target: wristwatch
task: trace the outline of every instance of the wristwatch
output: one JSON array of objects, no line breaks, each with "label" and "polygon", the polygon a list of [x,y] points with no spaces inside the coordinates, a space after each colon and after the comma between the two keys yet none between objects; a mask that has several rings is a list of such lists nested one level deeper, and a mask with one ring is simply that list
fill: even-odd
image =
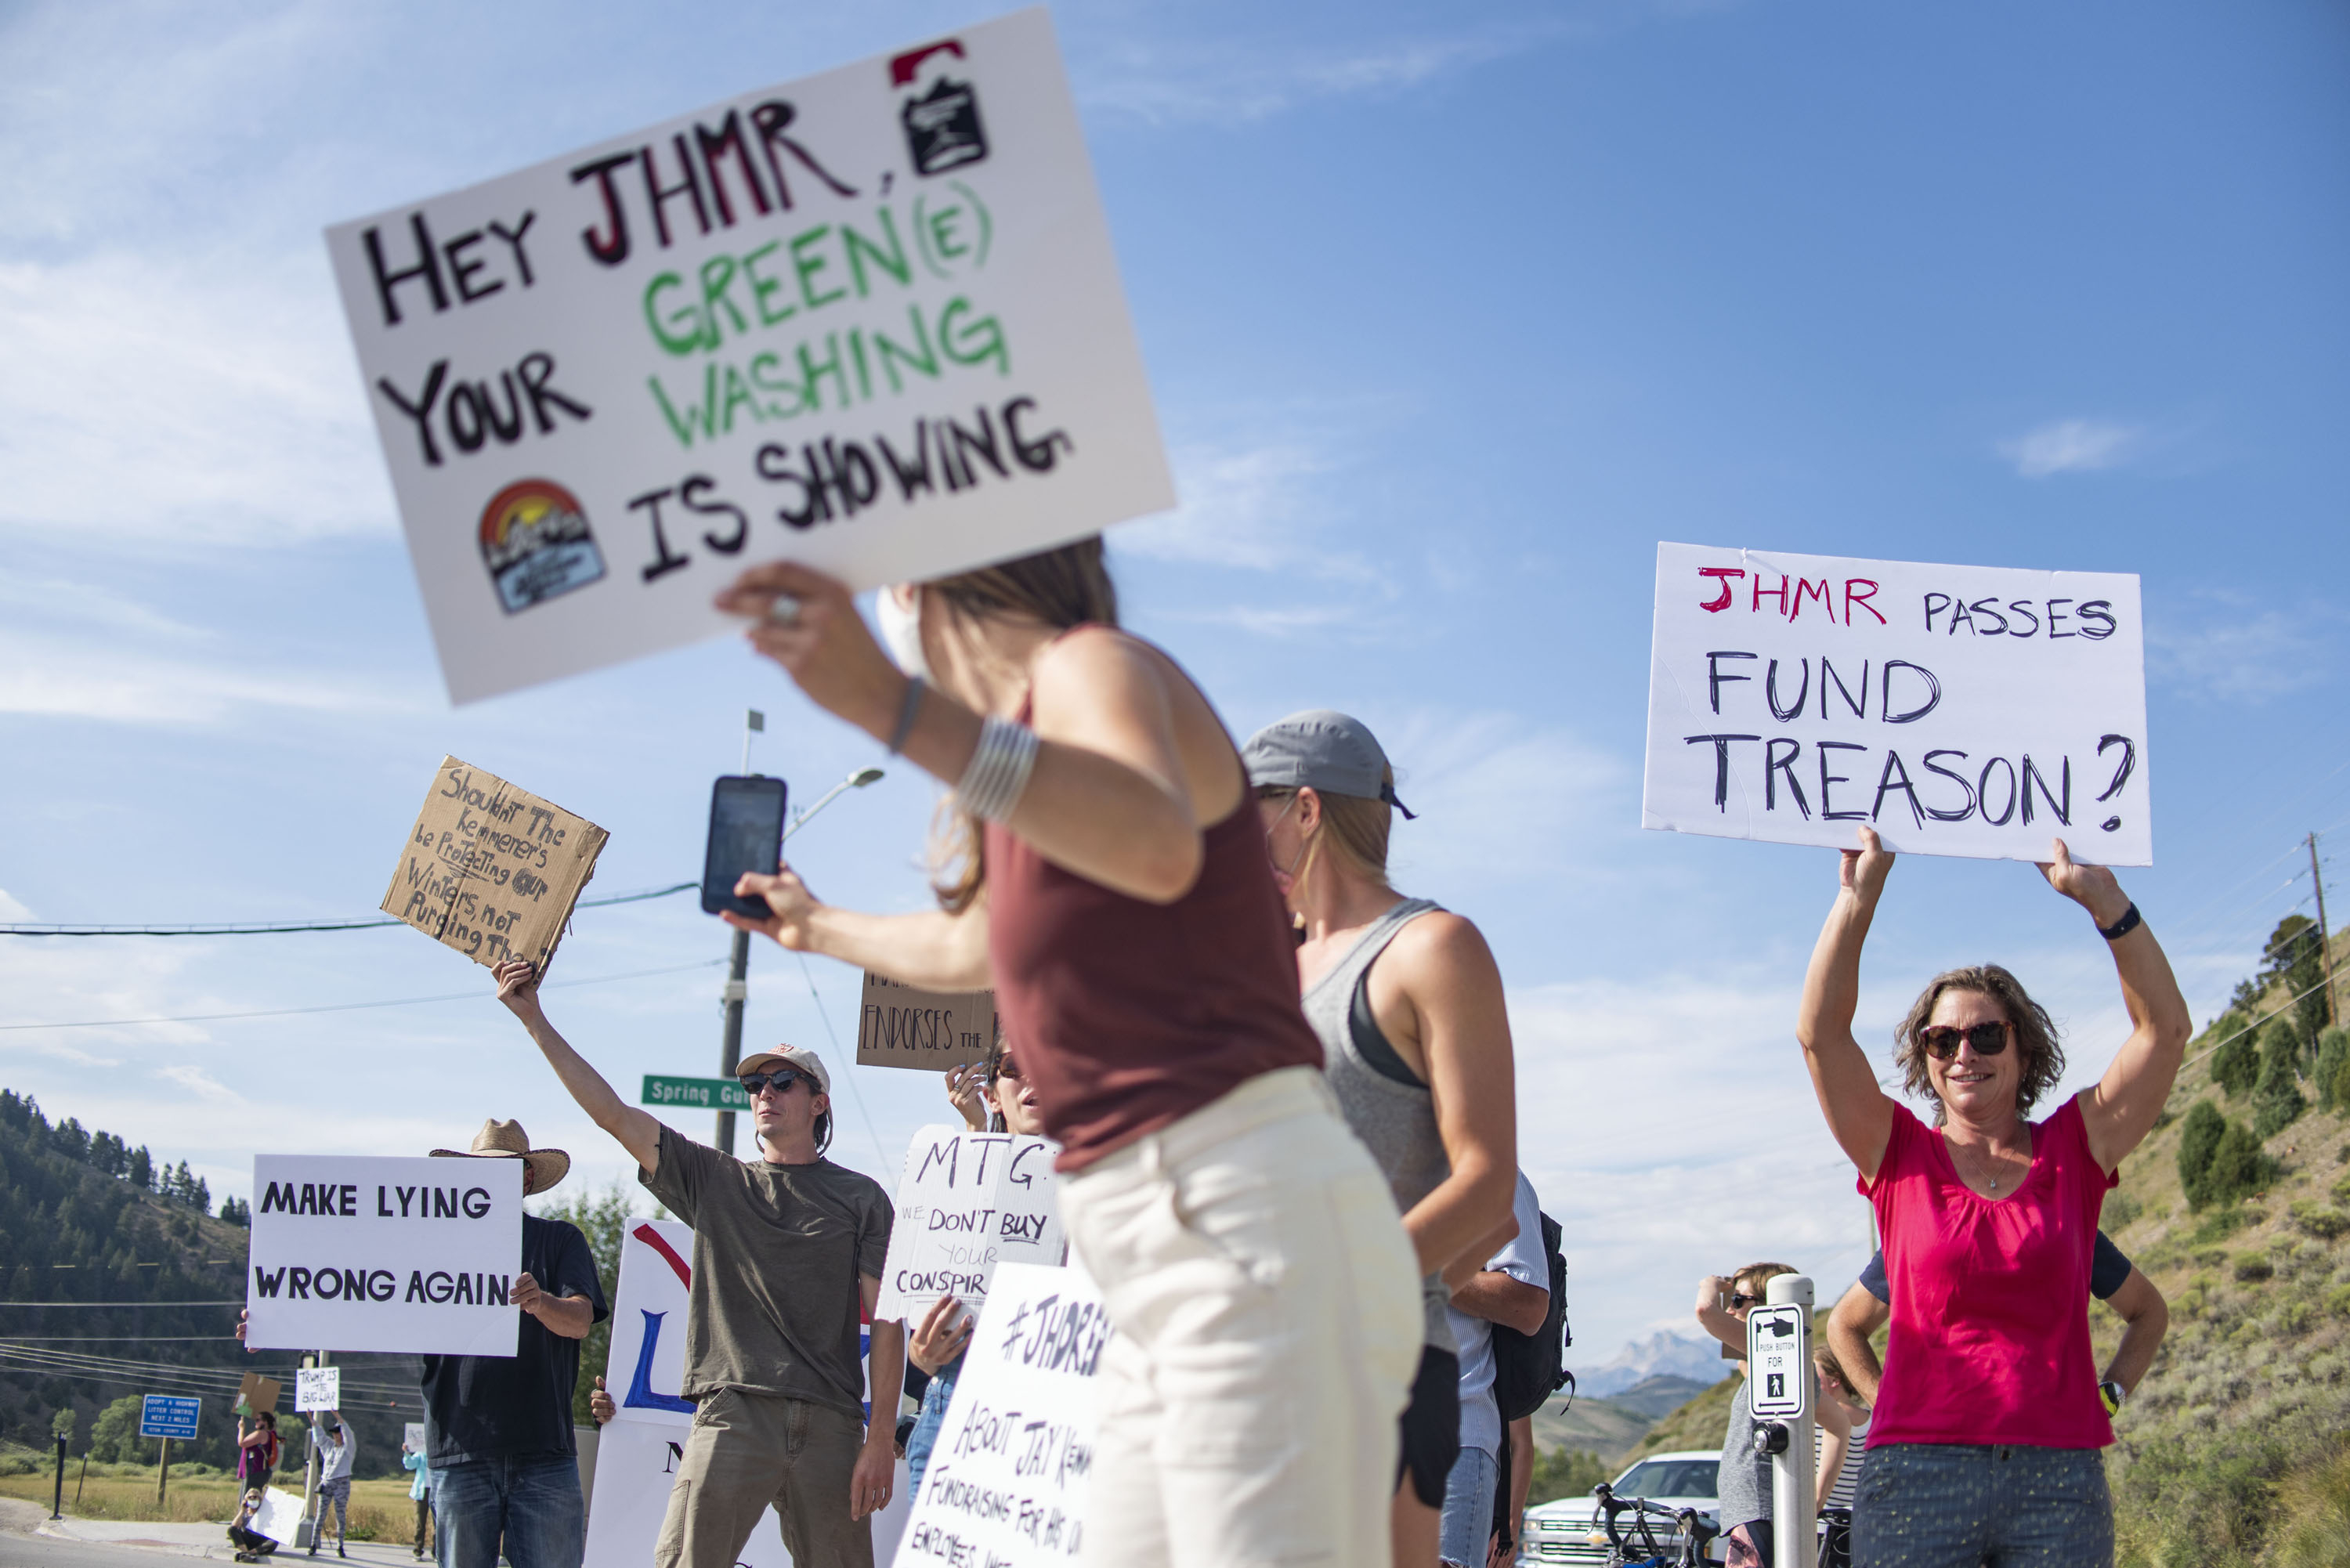
[{"label": "wristwatch", "polygon": [[2098,1384],[2098,1392],[2105,1407],[2109,1416],[2116,1414],[2127,1397],[2127,1390],[2116,1380],[2108,1379]]}]

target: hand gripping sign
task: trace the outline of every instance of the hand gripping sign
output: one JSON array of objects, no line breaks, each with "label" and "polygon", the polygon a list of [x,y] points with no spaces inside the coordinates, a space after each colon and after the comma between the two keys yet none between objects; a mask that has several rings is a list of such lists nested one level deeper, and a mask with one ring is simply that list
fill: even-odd
[{"label": "hand gripping sign", "polygon": [[2152,844],[2139,587],[2136,575],[2033,571],[1814,556],[1667,544],[1659,545],[1643,820],[1647,828],[1844,848],[1856,844],[1856,825],[1872,826],[1893,851],[2044,861],[2060,836],[2078,860],[2115,866],[2151,865]]},{"label": "hand gripping sign", "polygon": [[1035,7],[920,47],[741,96],[504,177],[331,228],[327,240],[449,691],[461,703],[699,639],[734,627],[709,601],[743,565],[785,556],[866,587],[949,573],[1058,544],[1174,503],[1163,452],[1073,102],[1045,11]]}]

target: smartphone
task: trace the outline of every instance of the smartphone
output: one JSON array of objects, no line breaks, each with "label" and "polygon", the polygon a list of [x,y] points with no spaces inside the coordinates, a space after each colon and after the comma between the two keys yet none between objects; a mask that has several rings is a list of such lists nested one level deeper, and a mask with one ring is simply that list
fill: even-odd
[{"label": "smartphone", "polygon": [[713,783],[701,898],[702,909],[712,914],[729,910],[752,919],[764,919],[772,912],[763,900],[754,902],[736,897],[733,888],[743,873],[774,874],[778,868],[788,786],[781,778],[730,775],[718,777]]}]

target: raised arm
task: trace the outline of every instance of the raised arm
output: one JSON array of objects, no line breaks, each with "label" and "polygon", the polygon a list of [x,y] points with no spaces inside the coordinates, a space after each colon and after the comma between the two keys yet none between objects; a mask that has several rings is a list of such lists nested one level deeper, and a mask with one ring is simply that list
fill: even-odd
[{"label": "raised arm", "polygon": [[580,1057],[547,1021],[537,997],[539,976],[527,960],[511,960],[495,966],[493,972],[498,982],[498,998],[517,1016],[574,1099],[604,1131],[615,1137],[648,1174],[657,1169],[660,1123],[645,1110],[627,1105],[602,1076]]},{"label": "raised arm", "polygon": [[[2152,1130],[2180,1068],[2193,1023],[2165,954],[2148,927],[2141,921],[2109,944],[2133,1030],[2098,1084],[2078,1096],[2093,1157],[2111,1172]],[[2074,864],[2063,839],[2054,840],[2054,859],[2039,867],[2054,890],[2082,906],[2102,931],[2123,921],[2133,906],[2109,867]]]},{"label": "raised arm", "polygon": [[1851,1033],[1859,984],[1859,957],[1894,858],[1871,828],[1860,828],[1861,849],[1841,851],[1839,891],[1811,957],[1799,1011],[1797,1033],[1823,1112],[1834,1137],[1865,1179],[1874,1179],[1891,1134],[1893,1104],[1881,1090],[1866,1056]]},{"label": "raised arm", "polygon": [[1742,1359],[1748,1351],[1744,1323],[1721,1304],[1723,1298],[1733,1290],[1733,1282],[1727,1276],[1706,1276],[1700,1280],[1694,1314],[1700,1327]]}]

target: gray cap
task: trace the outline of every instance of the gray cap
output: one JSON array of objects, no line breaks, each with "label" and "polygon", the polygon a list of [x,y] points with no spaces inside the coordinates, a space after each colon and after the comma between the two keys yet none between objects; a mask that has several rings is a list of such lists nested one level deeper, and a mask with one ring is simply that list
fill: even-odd
[{"label": "gray cap", "polygon": [[1255,732],[1241,750],[1251,785],[1258,787],[1311,787],[1319,792],[1386,802],[1411,819],[1415,815],[1401,804],[1387,776],[1392,772],[1386,754],[1367,727],[1355,718],[1328,709],[1298,711]]}]

